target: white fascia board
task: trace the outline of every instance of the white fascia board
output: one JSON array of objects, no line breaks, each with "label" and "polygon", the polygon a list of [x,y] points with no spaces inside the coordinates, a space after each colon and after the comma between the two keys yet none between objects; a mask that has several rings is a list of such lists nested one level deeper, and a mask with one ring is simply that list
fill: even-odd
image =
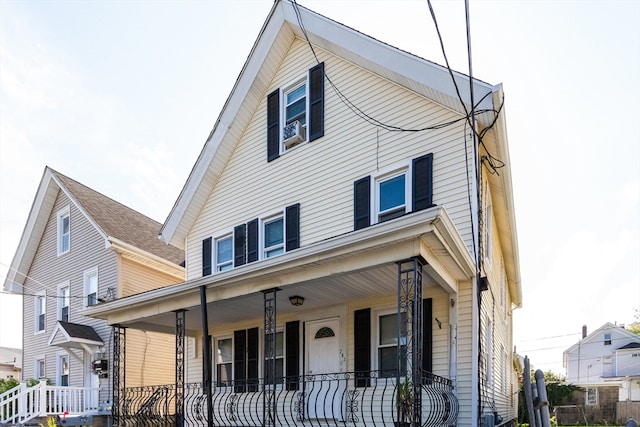
[{"label": "white fascia board", "polygon": [[[282,14],[278,7],[280,3],[276,2],[272,8],[247,59],[197,160],[178,198],[160,231],[159,238],[163,241],[184,250],[186,235],[193,225],[194,219],[185,225],[184,221],[198,216],[193,212],[200,212],[206,201],[206,197],[196,198],[197,193],[209,194],[223,170],[210,170],[214,158],[220,146],[228,136],[233,137],[229,132],[233,126],[246,126],[246,123],[235,123],[236,115],[243,105],[269,52],[271,47],[276,39],[283,22]],[[207,175],[211,175],[208,182],[204,180]]]}]

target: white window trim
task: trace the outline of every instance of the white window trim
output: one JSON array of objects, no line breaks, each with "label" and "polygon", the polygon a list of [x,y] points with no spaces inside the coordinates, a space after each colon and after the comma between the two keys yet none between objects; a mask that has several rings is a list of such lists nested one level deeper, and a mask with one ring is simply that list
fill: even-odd
[{"label": "white window trim", "polygon": [[410,161],[389,167],[372,174],[370,194],[372,194],[370,210],[373,214],[371,217],[372,224],[376,224],[380,222],[379,217],[380,213],[379,206],[380,199],[379,186],[381,182],[403,174],[405,175],[405,214],[412,212],[412,162]]},{"label": "white window trim", "polygon": [[[46,356],[42,355],[43,356],[39,356],[34,359],[34,378],[37,380],[46,378]],[[40,365],[40,361],[44,362],[43,363],[43,368],[44,368],[42,372],[39,372]]]},{"label": "white window trim", "polygon": [[[372,355],[373,361],[374,370],[380,370],[379,351],[380,347],[380,317],[394,314],[398,315],[397,308],[391,308],[385,309],[377,310],[373,315],[375,322],[375,333],[371,334],[373,339],[372,347],[374,350]],[[382,347],[392,347],[389,345],[385,345]],[[406,345],[406,343],[403,344],[397,343],[401,345]]]},{"label": "white window trim", "polygon": [[267,258],[265,253],[266,253],[264,245],[265,245],[265,235],[264,228],[266,223],[277,219],[282,217],[283,225],[283,240],[282,244],[283,254],[286,253],[286,225],[285,210],[283,207],[282,209],[276,210],[260,218],[258,222],[258,234],[259,256],[260,260],[272,258],[279,256],[280,255],[275,255],[271,257]]},{"label": "white window trim", "polygon": [[[46,308],[47,304],[46,297],[46,291],[42,290],[37,292],[34,297],[34,335],[39,334],[45,333],[47,327],[46,314],[47,309]],[[41,331],[39,328],[39,318],[41,314],[45,314],[44,315],[43,329]],[[41,298],[44,300],[43,309],[44,312],[42,313],[40,311],[40,306],[39,301]]]},{"label": "white window trim", "polygon": [[66,281],[58,285],[57,290],[57,320],[62,320],[62,312],[64,300],[63,297],[63,292],[62,294],[63,289],[67,288],[69,292],[69,298],[67,308],[68,306],[68,317],[67,322],[70,318],[70,281]]},{"label": "white window trim", "polygon": [[[70,235],[71,237],[70,206],[66,206],[66,207],[60,210],[56,213],[57,233],[57,239],[56,243],[57,247],[57,256],[64,255],[70,251],[71,240]],[[63,251],[62,246],[62,241],[63,237],[62,232],[62,221],[64,217],[69,217],[69,225],[68,238],[69,240],[67,249]]]},{"label": "white window trim", "polygon": [[71,367],[71,359],[68,352],[59,352],[56,356],[56,385],[61,386],[63,373],[62,366],[62,362],[63,358],[66,358],[69,372],[67,375],[68,376],[67,381],[69,387],[71,383],[70,379]]},{"label": "white window trim", "polygon": [[213,273],[220,273],[223,271],[218,270],[219,263],[218,262],[218,256],[217,245],[218,241],[223,240],[227,238],[231,238],[231,249],[232,251],[230,263],[232,270],[234,267],[234,260],[235,254],[234,241],[234,237],[233,230],[228,230],[225,232],[220,234],[215,237],[213,237],[212,258]]},{"label": "white window trim", "polygon": [[[280,154],[284,153],[307,143],[309,139],[309,115],[310,111],[309,90],[309,74],[308,71],[303,76],[296,79],[281,88],[279,92],[280,98],[279,102],[280,108],[279,112],[280,116],[279,142]],[[283,130],[286,125],[286,94],[296,89],[296,88],[305,83],[305,116],[306,116],[304,128],[305,128],[305,137],[303,141],[287,149],[284,144],[284,134]]]},{"label": "white window trim", "polygon": [[[218,344],[220,340],[231,339],[231,362],[230,360],[231,367],[231,382],[235,381],[234,374],[234,361],[235,357],[234,350],[235,344],[233,334],[229,334],[225,335],[216,336],[212,338],[214,342],[213,348],[213,352],[212,356],[214,359],[213,363],[214,367],[213,377],[213,381],[216,386],[220,388],[233,387],[230,385],[220,385],[221,380],[218,376],[218,366],[223,363],[218,363],[217,359],[218,349]],[[228,361],[223,364],[229,363]]]},{"label": "white window trim", "polygon": [[90,293],[89,284],[89,278],[95,273],[96,279],[96,288],[95,292],[96,296],[96,304],[98,299],[99,291],[99,274],[98,267],[95,267],[88,270],[85,270],[83,274],[83,306],[88,308],[89,304],[89,299],[88,297]]}]

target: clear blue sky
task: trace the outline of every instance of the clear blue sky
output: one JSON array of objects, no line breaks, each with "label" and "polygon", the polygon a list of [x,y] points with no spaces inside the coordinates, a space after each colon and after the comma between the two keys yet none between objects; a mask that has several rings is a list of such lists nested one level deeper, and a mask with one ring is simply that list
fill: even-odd
[{"label": "clear blue sky", "polygon": [[[517,352],[529,355],[536,367],[561,372],[562,351],[577,341],[583,323],[592,331],[606,322],[630,323],[640,300],[640,1],[627,1],[510,1],[470,0],[474,76],[493,84],[504,83],[525,306],[514,313]],[[0,1],[0,280],[10,266],[45,164],[163,223],[196,159],[272,5],[272,0],[236,1]],[[444,63],[426,1],[396,1],[298,0],[300,4],[400,48],[439,63]],[[457,70],[467,72],[463,0],[433,1],[451,64]],[[0,346],[22,346],[18,326],[20,301],[0,293]]]}]

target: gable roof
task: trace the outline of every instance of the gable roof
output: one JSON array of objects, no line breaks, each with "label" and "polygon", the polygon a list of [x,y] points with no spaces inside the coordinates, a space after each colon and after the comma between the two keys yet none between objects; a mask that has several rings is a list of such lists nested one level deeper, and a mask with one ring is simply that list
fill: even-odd
[{"label": "gable roof", "polygon": [[[327,51],[429,99],[464,116],[464,109],[459,100],[448,69],[444,67],[389,45],[287,0],[277,0],[271,10],[223,108],[180,194],[162,228],[160,236],[165,242],[184,248],[185,238],[195,223],[209,195],[220,177],[225,166],[257,107],[266,94],[270,84],[294,39],[309,40],[322,62],[323,51]],[[477,97],[479,109],[493,109],[496,95],[500,88],[474,79],[474,91]],[[461,73],[453,72],[459,87],[468,87],[468,77]],[[469,95],[464,90],[462,96],[469,110]],[[490,119],[478,115],[480,121]]]},{"label": "gable roof", "polygon": [[156,238],[161,224],[126,206],[46,166],[42,177],[15,255],[5,281],[5,290],[16,290],[14,284],[22,285],[25,279],[24,272],[28,270],[32,262],[53,209],[58,193],[62,191],[105,240],[105,245],[135,254],[138,258],[145,257],[159,266],[164,265],[168,271],[177,271],[181,269],[180,265],[184,260],[184,252],[178,248],[164,244]]},{"label": "gable roof", "polygon": [[564,351],[564,353],[569,353],[577,349],[579,345],[585,344],[598,340],[601,333],[611,330],[614,330],[618,333],[631,340],[633,342],[622,347],[616,348],[616,350],[624,348],[633,348],[627,346],[633,343],[640,344],[640,337],[634,333],[629,331],[622,327],[614,324],[610,322],[607,322],[599,328],[594,331],[581,340]]}]

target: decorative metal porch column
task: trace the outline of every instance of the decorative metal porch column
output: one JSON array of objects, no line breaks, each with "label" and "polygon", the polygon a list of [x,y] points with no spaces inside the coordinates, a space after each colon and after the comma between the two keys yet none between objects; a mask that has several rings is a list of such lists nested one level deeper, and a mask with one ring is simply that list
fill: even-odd
[{"label": "decorative metal porch column", "polygon": [[[422,324],[423,310],[422,297],[422,269],[426,262],[421,258],[416,257],[409,260],[398,262],[398,329],[397,376],[398,398],[404,398],[410,408],[402,405],[397,405],[397,412],[398,420],[410,422],[410,426],[422,426],[422,361],[423,353]],[[401,351],[404,344],[406,352]],[[404,370],[404,378],[401,377]]]},{"label": "decorative metal porch column", "polygon": [[263,383],[263,426],[272,427],[276,425],[276,346],[276,295],[278,288],[263,291],[264,297],[264,358],[265,356],[264,367],[265,377]]},{"label": "decorative metal porch column", "polygon": [[126,328],[115,324],[112,328],[114,338],[113,347],[112,387],[112,413],[114,426],[125,425],[121,417],[124,415],[121,410],[125,395],[126,379],[125,375],[126,371]]},{"label": "decorative metal porch column", "polygon": [[175,402],[175,427],[184,427],[184,363],[185,341],[185,324],[186,310],[175,310],[176,318],[175,336],[176,346],[176,354],[175,387],[176,391]]},{"label": "decorative metal porch column", "polygon": [[203,367],[203,380],[202,382],[207,403],[207,427],[213,427],[213,409],[212,386],[212,346],[209,338],[208,321],[208,313],[206,295],[206,286],[202,285],[200,288],[201,312],[202,330]]}]

